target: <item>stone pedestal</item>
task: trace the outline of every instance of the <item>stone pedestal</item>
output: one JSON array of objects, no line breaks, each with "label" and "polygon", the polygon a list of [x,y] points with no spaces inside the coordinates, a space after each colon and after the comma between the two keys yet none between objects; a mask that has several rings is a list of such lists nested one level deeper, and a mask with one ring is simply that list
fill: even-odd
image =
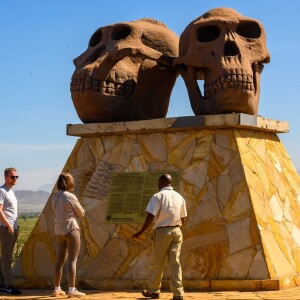
[{"label": "stone pedestal", "polygon": [[[141,224],[108,224],[105,219],[111,176],[115,172],[181,171],[180,192],[187,201],[188,219],[183,231],[184,239],[181,256],[185,289],[199,290],[272,290],[300,285],[300,180],[291,160],[276,134],[289,131],[287,123],[241,114],[174,118],[120,123],[68,125],[67,134],[80,137],[63,169],[74,175],[76,186],[75,192],[86,211],[86,217],[80,220],[82,235],[82,245],[78,262],[78,286],[100,289],[139,289],[146,286],[148,265],[151,252],[151,234],[144,234],[141,239],[134,240],[130,237],[140,228]],[[53,285],[53,271],[55,259],[53,214],[50,197],[13,270],[17,286],[24,287],[48,287]],[[166,264],[163,286],[168,287],[168,269]]]}]

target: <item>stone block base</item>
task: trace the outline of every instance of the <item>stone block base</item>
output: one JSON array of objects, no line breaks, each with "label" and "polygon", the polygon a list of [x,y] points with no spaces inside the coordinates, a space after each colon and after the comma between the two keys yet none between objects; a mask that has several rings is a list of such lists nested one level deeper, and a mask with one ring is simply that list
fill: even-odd
[{"label": "stone block base", "polygon": [[[86,211],[86,216],[80,220],[82,246],[79,256],[77,278],[80,286],[98,289],[138,289],[146,285],[151,254],[151,229],[136,241],[130,237],[141,227],[141,224],[122,224],[105,222],[112,174],[120,172],[180,172],[179,191],[187,201],[188,219],[182,230],[184,238],[181,254],[182,268],[185,288],[193,290],[275,290],[299,285],[300,263],[300,178],[276,133],[289,131],[286,123],[243,114],[217,115],[118,123],[75,125],[68,125],[68,134],[80,136],[64,168],[75,177],[75,193]],[[12,270],[18,287],[28,287],[30,282],[40,288],[53,283],[53,271],[56,258],[54,242],[54,223],[51,202],[52,194]],[[164,270],[164,287],[168,289],[168,264]]]},{"label": "stone block base", "polygon": [[[277,279],[257,280],[202,280],[198,281],[190,280],[184,280],[183,284],[186,291],[204,291],[202,292],[216,291],[272,291],[296,287],[300,285],[300,276],[293,277]],[[106,280],[79,280],[76,284],[77,287],[81,289],[102,290],[120,290],[124,291],[133,290],[141,290],[147,288],[147,280],[135,280],[137,281],[114,279],[108,279]],[[36,278],[35,280],[23,279],[18,278],[13,281],[15,285],[24,289],[48,289],[53,287],[52,279],[46,280],[47,279]],[[169,290],[169,280],[162,280],[162,290]],[[61,285],[67,287],[67,283],[65,280]]]}]

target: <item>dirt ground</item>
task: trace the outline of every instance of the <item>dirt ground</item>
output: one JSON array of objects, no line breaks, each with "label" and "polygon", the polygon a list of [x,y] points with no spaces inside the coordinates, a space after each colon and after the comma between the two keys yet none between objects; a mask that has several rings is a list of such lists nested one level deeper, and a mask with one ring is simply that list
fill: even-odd
[{"label": "dirt ground", "polygon": [[[245,300],[283,300],[285,299],[300,300],[300,287],[277,291],[268,291],[246,292],[231,291],[225,292],[186,292],[183,299],[192,300],[221,300],[238,300],[236,299]],[[138,300],[147,299],[142,296],[140,292],[134,291],[102,291],[89,290],[83,291],[87,294],[83,299],[117,300],[117,299],[124,300]],[[18,296],[14,296],[0,295],[0,299],[24,299],[29,300],[31,299],[40,300],[54,299],[51,290],[22,290],[22,295]],[[159,299],[168,300],[172,299],[172,293],[168,292],[162,292]],[[55,297],[55,299],[69,299],[65,296],[63,297]]]}]

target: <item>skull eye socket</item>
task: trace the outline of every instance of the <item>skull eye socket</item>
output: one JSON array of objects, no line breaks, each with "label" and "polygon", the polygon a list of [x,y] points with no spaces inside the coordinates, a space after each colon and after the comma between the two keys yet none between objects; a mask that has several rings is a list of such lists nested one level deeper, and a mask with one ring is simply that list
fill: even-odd
[{"label": "skull eye socket", "polygon": [[102,37],[102,30],[99,30],[95,32],[90,39],[89,44],[90,47],[94,47],[95,46],[101,41]]},{"label": "skull eye socket", "polygon": [[113,29],[111,37],[114,40],[120,40],[125,38],[130,35],[131,31],[131,28],[127,26],[118,26]]},{"label": "skull eye socket", "polygon": [[220,28],[216,25],[207,25],[205,26],[199,27],[196,32],[198,41],[201,42],[208,42],[212,41],[216,39],[220,36]]},{"label": "skull eye socket", "polygon": [[260,37],[261,35],[261,29],[258,23],[257,23],[253,21],[246,21],[239,23],[236,29],[236,32],[241,36],[245,38],[250,38],[255,39]]}]

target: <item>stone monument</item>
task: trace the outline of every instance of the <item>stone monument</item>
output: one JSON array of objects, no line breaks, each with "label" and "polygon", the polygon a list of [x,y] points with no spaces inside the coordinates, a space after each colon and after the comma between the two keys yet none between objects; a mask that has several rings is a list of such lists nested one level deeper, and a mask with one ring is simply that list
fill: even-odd
[{"label": "stone monument", "polygon": [[[67,135],[80,137],[62,170],[72,173],[75,180],[75,193],[86,211],[86,216],[79,221],[82,232],[82,245],[78,262],[78,286],[96,289],[141,289],[146,285],[148,264],[151,253],[151,230],[137,241],[131,238],[141,225],[145,216],[143,210],[150,195],[155,188],[158,174],[170,172],[178,179],[176,186],[187,201],[188,219],[183,229],[184,239],[181,257],[185,290],[274,290],[300,285],[300,179],[291,160],[277,134],[288,132],[288,123],[264,118],[257,115],[259,92],[259,77],[263,63],[269,60],[263,27],[259,22],[245,17],[230,9],[220,8],[208,12],[187,27],[180,38],[179,56],[175,60],[170,56],[167,60],[184,78],[196,116],[173,118],[165,118],[155,114],[149,119],[138,109],[134,119],[125,112],[113,116],[114,109],[107,109],[110,122],[106,122],[105,99],[100,100],[98,109],[93,106],[97,99],[85,92],[87,84],[72,80],[71,89],[79,89],[74,104],[88,100],[95,115],[90,114],[88,107],[78,105],[77,112],[87,124],[67,125]],[[46,288],[53,285],[53,269],[55,261],[53,212],[51,205],[52,193],[46,205],[14,266],[13,272],[16,286]],[[211,56],[207,61],[215,60],[224,63],[218,66],[203,66],[204,57],[193,58],[200,43],[220,43],[220,53],[210,50],[202,55]],[[206,81],[205,94],[201,95],[194,89],[198,75]],[[80,76],[86,71],[87,77],[92,76],[88,64],[77,59]],[[108,34],[97,32],[90,40],[90,48]],[[253,50],[252,60],[244,62],[244,53]],[[168,287],[167,267],[163,280],[163,286]],[[161,62],[150,59],[149,63],[162,67]],[[152,103],[145,101],[143,110]],[[149,61],[149,57],[144,57],[142,64]],[[125,30],[122,24],[120,31],[124,35]],[[191,41],[192,36],[199,40]]]}]

